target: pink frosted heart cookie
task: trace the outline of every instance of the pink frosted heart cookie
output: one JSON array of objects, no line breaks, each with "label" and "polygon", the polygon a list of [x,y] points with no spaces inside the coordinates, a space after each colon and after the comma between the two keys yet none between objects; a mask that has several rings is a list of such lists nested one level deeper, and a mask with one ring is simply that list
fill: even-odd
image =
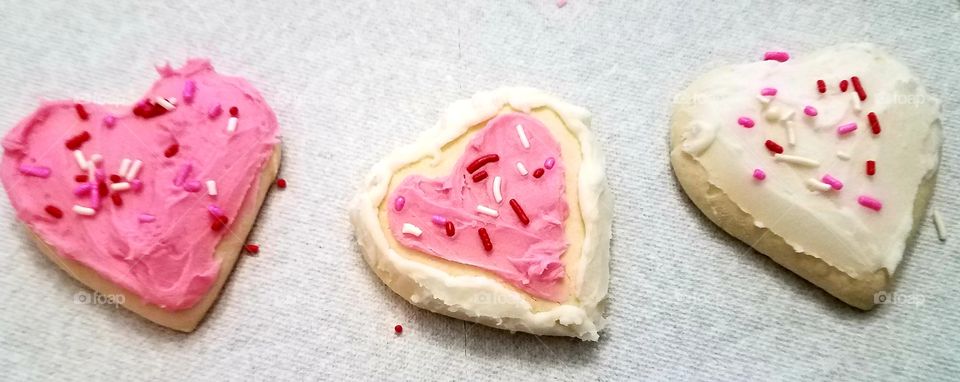
[{"label": "pink frosted heart cookie", "polygon": [[192,331],[215,301],[236,260],[279,165],[278,125],[274,114],[257,91],[243,79],[219,75],[206,60],[190,60],[182,69],[158,68],[161,77],[143,99],[131,107],[68,101],[46,102],[5,136],[0,177],[18,217],[25,223],[42,252],[76,279],[102,294],[115,296],[126,308],[158,324],[182,331]]},{"label": "pink frosted heart cookie", "polygon": [[455,103],[444,113],[440,123],[417,142],[394,153],[376,165],[362,193],[355,199],[351,215],[365,260],[389,287],[413,304],[446,315],[514,331],[595,339],[604,322],[599,306],[607,288],[611,203],[603,172],[603,160],[587,127],[587,111],[532,89],[508,88],[477,94],[471,99]]}]

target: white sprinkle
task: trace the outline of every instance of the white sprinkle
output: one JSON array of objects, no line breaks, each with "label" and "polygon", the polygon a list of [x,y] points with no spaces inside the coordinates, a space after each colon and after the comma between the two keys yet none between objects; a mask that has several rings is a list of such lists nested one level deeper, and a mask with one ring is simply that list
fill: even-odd
[{"label": "white sprinkle", "polygon": [[932,212],[932,216],[936,230],[937,230],[939,241],[946,241],[947,237],[947,229],[937,209],[935,207]]},{"label": "white sprinkle", "polygon": [[501,188],[502,184],[502,180],[500,176],[496,176],[494,179],[493,184],[493,191],[494,197],[497,203],[501,203],[503,199],[502,194]]},{"label": "white sprinkle", "polygon": [[811,189],[823,192],[831,190],[833,188],[828,184],[824,183],[814,178],[807,178],[806,183]]},{"label": "white sprinkle", "polygon": [[109,188],[114,191],[120,191],[127,190],[131,187],[130,183],[126,182],[120,182],[116,183],[112,183]]},{"label": "white sprinkle", "polygon": [[407,234],[409,234],[414,236],[419,237],[422,235],[423,231],[418,227],[412,224],[408,223],[404,223],[402,227],[402,233]]},{"label": "white sprinkle", "polygon": [[530,145],[529,141],[521,124],[519,124],[515,126],[522,145],[524,148],[529,149]]},{"label": "white sprinkle", "polygon": [[765,119],[769,122],[776,122],[780,120],[781,116],[780,109],[776,107],[769,107],[764,114]]},{"label": "white sprinkle", "polygon": [[499,216],[499,212],[498,211],[488,207],[481,205],[477,205],[476,210],[480,213],[494,217],[498,217]]},{"label": "white sprinkle", "polygon": [[862,111],[862,105],[858,95],[854,91],[854,95],[851,99],[852,106],[854,110],[858,113]]},{"label": "white sprinkle", "polygon": [[781,114],[780,119],[780,121],[788,121],[792,120],[795,114],[795,111],[793,110],[789,110],[787,113],[783,114]]},{"label": "white sprinkle", "polygon": [[96,167],[92,162],[88,162],[87,165],[87,172],[88,178],[90,182],[96,182]]},{"label": "white sprinkle", "polygon": [[851,159],[851,158],[850,154],[844,151],[837,151],[836,156],[841,159],[843,160],[847,160]]},{"label": "white sprinkle", "polygon": [[167,101],[171,104],[175,106],[176,106],[178,102],[177,98],[173,97],[169,97],[171,98],[167,98]]},{"label": "white sprinkle", "polygon": [[166,99],[159,96],[155,98],[155,102],[168,111],[171,111],[175,109],[175,105]]},{"label": "white sprinkle", "polygon": [[757,96],[757,98],[759,101],[763,106],[764,107],[768,106],[772,99],[766,96]]},{"label": "white sprinkle", "polygon": [[131,160],[127,158],[123,158],[121,162],[118,172],[118,174],[120,174],[125,175],[129,170],[131,164]]},{"label": "white sprinkle", "polygon": [[519,173],[523,176],[529,175],[528,174],[528,172],[522,162],[517,162],[516,165],[516,167]]},{"label": "white sprinkle", "polygon": [[815,160],[804,157],[792,155],[779,154],[775,154],[774,159],[778,162],[785,162],[793,164],[810,167],[818,167],[820,164],[820,162]]},{"label": "white sprinkle", "polygon": [[788,142],[790,146],[795,146],[796,144],[796,137],[792,121],[787,121],[785,125],[785,127],[788,139]]},{"label": "white sprinkle", "polygon": [[216,196],[218,193],[216,185],[216,182],[213,180],[208,180],[205,182],[208,194],[208,195],[212,196]]},{"label": "white sprinkle", "polygon": [[126,176],[127,180],[134,180],[137,176],[141,168],[143,163],[140,159],[133,161],[132,165],[130,167],[129,171]]},{"label": "white sprinkle", "polygon": [[89,159],[89,163],[91,163],[95,166],[101,163],[103,159],[103,157],[99,154],[93,154]]},{"label": "white sprinkle", "polygon": [[86,160],[82,151],[78,150],[74,150],[73,153],[77,163],[81,170],[85,170],[87,167],[87,160]]},{"label": "white sprinkle", "polygon": [[74,205],[72,208],[74,212],[80,215],[89,216],[93,216],[96,212],[95,210],[91,208],[78,205]]},{"label": "white sprinkle", "polygon": [[227,127],[227,131],[231,133],[235,131],[237,127],[238,119],[235,117],[231,117],[228,121]]}]

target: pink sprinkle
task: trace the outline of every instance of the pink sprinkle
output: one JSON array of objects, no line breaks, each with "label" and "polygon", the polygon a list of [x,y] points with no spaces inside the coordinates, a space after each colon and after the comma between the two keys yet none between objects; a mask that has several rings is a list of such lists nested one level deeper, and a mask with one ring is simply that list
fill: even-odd
[{"label": "pink sprinkle", "polygon": [[187,164],[182,165],[178,173],[173,182],[174,186],[182,186],[192,169],[192,165],[189,163],[185,163]]},{"label": "pink sprinkle", "polygon": [[812,117],[813,116],[817,116],[818,112],[816,108],[812,106],[808,105],[803,110],[805,114]]},{"label": "pink sprinkle", "polygon": [[201,188],[201,184],[199,181],[195,180],[192,180],[188,181],[183,184],[183,188],[185,191],[192,192],[196,192],[200,190]]},{"label": "pink sprinkle", "polygon": [[47,167],[39,166],[34,166],[26,164],[21,164],[18,169],[21,173],[25,175],[43,178],[48,178],[51,174],[51,169]]},{"label": "pink sprinkle", "polygon": [[184,84],[183,88],[182,93],[183,98],[186,103],[190,103],[193,101],[196,91],[196,85],[195,81],[191,80],[187,80]]},{"label": "pink sprinkle", "polygon": [[821,181],[826,184],[830,185],[834,190],[841,190],[843,187],[843,183],[837,179],[828,174],[826,174],[822,177]]},{"label": "pink sprinkle", "polygon": [[134,191],[138,191],[142,190],[143,186],[143,182],[139,179],[135,179],[131,181],[130,180],[131,185],[131,189]]},{"label": "pink sprinkle", "polygon": [[567,0],[558,0],[556,1],[556,5],[558,8],[562,8],[567,4]]},{"label": "pink sprinkle", "polygon": [[858,128],[856,123],[849,123],[839,126],[837,129],[837,133],[841,135],[845,135],[850,133],[854,131]]},{"label": "pink sprinkle", "polygon": [[394,207],[396,211],[401,211],[404,207],[405,203],[405,199],[403,196],[399,196],[395,199],[394,203]]},{"label": "pink sprinkle", "polygon": [[882,203],[878,200],[874,198],[864,195],[858,196],[858,203],[863,206],[871,209],[876,211],[880,211],[882,207]]},{"label": "pink sprinkle", "polygon": [[546,159],[544,163],[544,168],[548,169],[552,169],[555,166],[556,162],[555,158],[551,157],[550,157]]},{"label": "pink sprinkle", "polygon": [[213,216],[218,218],[226,216],[225,215],[225,213],[221,208],[214,204],[210,204],[207,208],[209,213]]},{"label": "pink sprinkle", "polygon": [[439,225],[445,225],[447,220],[443,217],[439,215],[433,215],[431,220],[434,224]]},{"label": "pink sprinkle", "polygon": [[95,170],[95,177],[97,181],[103,181],[106,179],[106,175],[104,170],[101,168],[99,168]]},{"label": "pink sprinkle", "polygon": [[787,52],[779,51],[769,51],[764,54],[764,60],[774,60],[779,62],[783,62],[788,61],[790,57]]},{"label": "pink sprinkle", "polygon": [[100,193],[93,189],[91,193],[90,191],[90,199],[91,205],[90,207],[95,210],[96,210],[100,209],[101,205],[101,199],[99,194]]},{"label": "pink sprinkle", "polygon": [[143,213],[138,216],[138,221],[142,223],[146,223],[153,222],[157,219],[154,215]]},{"label": "pink sprinkle", "polygon": [[88,194],[94,189],[94,184],[92,183],[84,183],[79,185],[74,189],[73,193],[78,197],[87,195]]},{"label": "pink sprinkle", "polygon": [[761,95],[764,96],[775,96],[777,93],[777,89],[768,87],[766,88],[761,89]]},{"label": "pink sprinkle", "polygon": [[747,117],[740,117],[738,120],[738,124],[745,128],[751,128],[755,126],[755,123],[751,118]]},{"label": "pink sprinkle", "polygon": [[213,119],[218,117],[222,112],[222,108],[220,104],[215,105],[209,109],[207,114],[210,119]]},{"label": "pink sprinkle", "polygon": [[766,177],[766,175],[764,171],[758,168],[753,171],[753,177],[758,180],[763,181]]},{"label": "pink sprinkle", "polygon": [[117,117],[111,114],[109,114],[103,118],[103,122],[104,126],[110,128],[114,127],[117,121]]}]

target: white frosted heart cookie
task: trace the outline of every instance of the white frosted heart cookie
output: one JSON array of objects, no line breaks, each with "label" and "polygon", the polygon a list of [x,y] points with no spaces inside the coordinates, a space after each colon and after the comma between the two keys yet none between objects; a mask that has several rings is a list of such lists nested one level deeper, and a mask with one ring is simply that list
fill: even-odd
[{"label": "white frosted heart cookie", "polygon": [[877,292],[886,291],[930,197],[939,161],[942,134],[939,117],[940,102],[930,96],[903,64],[872,44],[845,44],[792,59],[783,52],[769,52],[763,61],[716,69],[698,79],[680,94],[671,121],[671,161],[679,182],[696,206],[721,228],[845,302],[862,309],[871,309]]},{"label": "white frosted heart cookie", "polygon": [[604,173],[603,158],[588,127],[589,112],[537,90],[525,88],[502,88],[453,103],[442,115],[440,122],[410,145],[397,150],[375,166],[350,211],[363,258],[386,285],[414,305],[449,316],[507,330],[596,340],[605,323],[600,306],[607,292],[612,203]]}]

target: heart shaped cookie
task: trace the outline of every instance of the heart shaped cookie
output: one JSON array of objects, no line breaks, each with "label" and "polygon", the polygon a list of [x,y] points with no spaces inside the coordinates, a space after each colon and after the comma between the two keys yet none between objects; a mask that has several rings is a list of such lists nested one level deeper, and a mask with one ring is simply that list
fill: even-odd
[{"label": "heart shaped cookie", "polygon": [[182,69],[158,68],[161,77],[141,101],[132,106],[113,106],[69,101],[47,102],[6,135],[0,177],[18,217],[25,223],[42,252],[77,280],[102,294],[115,296],[126,308],[154,322],[181,331],[192,331],[215,301],[233,266],[280,164],[278,126],[275,116],[258,92],[243,79],[218,75],[206,60],[190,60]]},{"label": "heart shaped cookie", "polygon": [[588,112],[536,90],[524,88],[506,88],[475,95],[472,99],[455,103],[446,110],[437,126],[408,147],[402,148],[376,165],[352,207],[351,216],[365,261],[390,288],[413,304],[438,313],[499,328],[536,334],[571,336],[594,341],[605,323],[600,306],[607,289],[611,206],[611,198],[605,182],[602,157],[587,126]]},{"label": "heart shaped cookie", "polygon": [[931,195],[939,159],[942,136],[939,118],[939,101],[931,97],[902,63],[871,44],[850,44],[831,47],[793,60],[785,52],[768,52],[764,61],[716,69],[693,82],[677,99],[671,129],[671,161],[680,184],[697,207],[724,230],[847,303],[862,309],[873,308],[875,295],[886,290]]}]

